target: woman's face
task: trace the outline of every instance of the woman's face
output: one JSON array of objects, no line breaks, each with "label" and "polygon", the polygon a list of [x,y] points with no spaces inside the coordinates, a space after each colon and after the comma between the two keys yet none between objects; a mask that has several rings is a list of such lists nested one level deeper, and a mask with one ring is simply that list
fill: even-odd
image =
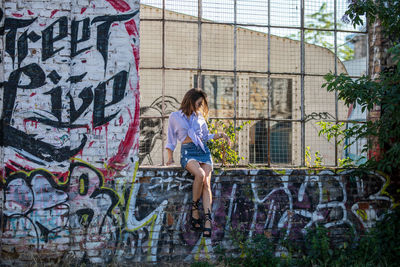
[{"label": "woman's face", "polygon": [[199,110],[201,107],[203,103],[203,98],[201,97],[195,101],[195,108],[196,112],[199,111]]}]

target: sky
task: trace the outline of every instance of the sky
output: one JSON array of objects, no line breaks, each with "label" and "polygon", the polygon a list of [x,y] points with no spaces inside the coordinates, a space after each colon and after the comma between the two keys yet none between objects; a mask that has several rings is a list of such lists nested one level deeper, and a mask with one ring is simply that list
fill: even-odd
[{"label": "sky", "polygon": [[[271,34],[284,37],[299,39],[301,30],[288,28],[287,27],[301,27],[300,11],[301,0],[236,0],[237,6],[237,24],[256,24],[261,26],[240,26],[261,32],[268,32],[268,4],[270,4],[270,24],[275,27],[271,27]],[[337,5],[337,12],[338,30],[355,30],[351,24],[347,24],[342,21],[342,17],[347,9],[348,4],[348,0],[308,0],[304,0],[305,6],[305,25],[315,22],[309,15],[318,12],[322,4],[326,2],[326,9],[325,13],[334,13],[334,5],[336,1]],[[202,0],[203,12],[203,18],[210,20],[225,23],[234,23],[234,0]],[[165,0],[166,9],[198,17],[198,0]],[[345,45],[351,45],[348,41],[349,37],[354,36],[352,33],[340,32],[337,35],[337,41],[338,47]],[[141,0],[141,3],[162,8],[163,0]],[[333,47],[334,39],[326,35],[323,39]],[[320,45],[318,42],[314,44]]]},{"label": "sky", "polygon": [[[237,23],[244,24],[253,24],[268,25],[268,2],[270,2],[271,8],[270,17],[271,25],[275,26],[290,27],[300,27],[300,6],[301,0],[237,0]],[[234,23],[234,0],[202,0],[203,10],[203,18],[221,22]],[[165,0],[166,5],[166,9],[195,16],[198,14],[198,0]],[[305,0],[305,6],[306,24],[309,19],[306,15],[316,13],[324,2],[327,4],[327,13],[333,13],[335,0]],[[340,21],[347,7],[347,0],[337,0],[337,19]],[[141,3],[159,7],[162,7],[162,0],[141,0]],[[342,30],[354,30],[352,26],[348,24],[344,24]]]}]

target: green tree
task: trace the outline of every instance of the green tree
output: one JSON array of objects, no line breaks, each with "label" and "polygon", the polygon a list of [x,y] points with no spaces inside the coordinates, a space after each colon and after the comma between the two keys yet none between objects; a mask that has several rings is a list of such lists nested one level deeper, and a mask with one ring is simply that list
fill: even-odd
[{"label": "green tree", "polygon": [[[348,138],[352,137],[356,140],[363,138],[373,138],[383,153],[379,153],[379,155],[370,157],[362,167],[370,168],[387,173],[392,177],[392,180],[400,181],[400,86],[400,1],[393,0],[389,1],[379,0],[366,0],[362,1],[351,1],[349,8],[345,14],[347,20],[352,23],[354,27],[363,24],[363,16],[365,16],[370,24],[377,20],[381,21],[382,31],[389,41],[388,58],[390,58],[391,65],[385,67],[374,80],[369,76],[364,76],[358,79],[352,79],[343,73],[336,77],[333,73],[325,75],[326,82],[324,85],[328,91],[338,91],[338,97],[347,105],[360,105],[363,111],[372,111],[375,106],[379,106],[381,110],[381,114],[379,119],[374,121],[368,121],[364,124],[357,124],[342,132],[342,138]],[[330,132],[331,134],[336,131],[335,127],[328,127],[323,130],[325,134]],[[365,152],[372,147],[372,141],[364,147]]]},{"label": "green tree", "polygon": [[[317,12],[306,16],[307,20],[305,26],[307,28],[314,28],[312,29],[305,29],[305,35],[304,40],[308,43],[318,45],[327,48],[333,52],[334,52],[335,48],[332,40],[334,36],[334,31],[323,31],[329,29],[333,29],[334,25],[334,12],[327,12],[327,3],[323,3]],[[344,61],[353,59],[354,55],[354,51],[347,43],[342,44],[337,47],[338,57]],[[300,39],[300,33],[298,34],[292,34],[287,37],[295,39]],[[340,21],[337,21],[337,27],[340,27],[344,24]],[[321,29],[319,30],[313,30],[315,29]]]}]

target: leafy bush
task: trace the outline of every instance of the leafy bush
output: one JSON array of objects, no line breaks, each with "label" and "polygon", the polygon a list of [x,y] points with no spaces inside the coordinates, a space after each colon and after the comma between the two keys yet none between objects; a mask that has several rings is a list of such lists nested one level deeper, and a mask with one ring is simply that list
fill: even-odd
[{"label": "leafy bush", "polygon": [[308,168],[322,168],[323,164],[323,158],[319,151],[316,151],[314,154],[314,164],[315,165],[311,164],[312,159],[312,155],[311,150],[309,146],[307,146],[305,152],[305,163]]},{"label": "leafy bush", "polygon": [[[332,74],[325,75],[326,82],[323,86],[329,91],[338,91],[338,97],[348,105],[361,105],[362,110],[372,111],[375,106],[381,106],[381,117],[375,121],[370,120],[362,124],[356,124],[347,129],[343,130],[343,139],[354,137],[354,142],[359,139],[375,137],[378,144],[381,149],[385,149],[385,152],[376,157],[371,157],[362,167],[374,168],[383,172],[390,173],[395,169],[400,169],[400,131],[400,44],[389,51],[391,51],[398,66],[396,70],[381,72],[379,80],[372,80],[366,76],[354,80],[345,74],[341,74],[337,77]],[[321,132],[335,135],[336,129],[332,127],[327,127]],[[371,148],[371,142],[363,148],[363,152]]]},{"label": "leafy bush", "polygon": [[231,142],[232,146],[228,146],[227,141],[221,138],[216,140],[211,139],[208,143],[208,147],[210,148],[211,154],[213,158],[216,163],[222,163],[222,166],[226,166],[228,164],[234,165],[236,166],[243,157],[240,157],[235,150],[235,146],[237,138],[236,139],[237,132],[241,131],[245,125],[250,124],[250,121],[246,121],[239,125],[235,127],[233,123],[229,121],[229,124],[224,123],[222,120],[218,119],[214,120],[208,120],[208,126],[210,133],[225,132],[229,138]]},{"label": "leafy bush", "polygon": [[363,1],[350,1],[349,7],[345,14],[344,19],[351,23],[356,27],[363,24],[363,16],[366,16],[370,24],[379,20],[382,26],[382,32],[385,34],[386,42],[390,47],[387,52],[387,59],[389,66],[384,66],[384,70],[380,72],[376,79],[368,76],[364,76],[358,79],[353,79],[343,73],[337,76],[331,73],[325,76],[326,83],[322,86],[331,92],[336,91],[339,98],[348,106],[352,104],[361,106],[362,111],[373,111],[375,107],[380,107],[380,118],[376,120],[370,120],[363,124],[356,124],[349,128],[342,131],[338,131],[338,125],[323,125],[322,133],[334,136],[339,133],[344,139],[353,138],[354,142],[361,139],[368,138],[371,142],[364,147],[364,152],[372,148],[372,145],[377,145],[372,152],[369,159],[360,167],[370,168],[394,175],[398,178],[398,173],[400,169],[400,77],[400,0],[365,0]]},{"label": "leafy bush", "polygon": [[[342,234],[342,241],[338,241],[336,237],[330,237],[330,230],[320,226],[310,228],[301,243],[297,240],[286,239],[283,245],[287,248],[287,253],[281,253],[279,257],[275,252],[276,247],[271,239],[263,235],[257,235],[254,237],[246,240],[245,235],[236,234],[231,236],[234,248],[225,248],[219,247],[214,251],[218,256],[217,266],[257,266],[355,266],[398,266],[398,259],[400,255],[400,206],[390,211],[386,215],[382,221],[377,222],[376,226],[360,237],[355,238],[353,228]],[[229,256],[228,253],[234,251],[240,251],[235,256]],[[209,263],[211,265],[191,265],[194,266],[213,266]]]}]

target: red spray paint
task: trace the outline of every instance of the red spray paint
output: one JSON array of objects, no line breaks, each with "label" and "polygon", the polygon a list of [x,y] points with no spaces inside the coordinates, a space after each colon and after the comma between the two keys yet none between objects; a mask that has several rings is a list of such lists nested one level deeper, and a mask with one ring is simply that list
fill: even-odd
[{"label": "red spray paint", "polygon": [[129,11],[131,9],[130,7],[125,1],[121,0],[105,0],[108,2],[113,6],[113,8],[117,10],[117,11],[124,12]]},{"label": "red spray paint", "polygon": [[52,11],[50,17],[51,18],[60,10],[56,9]]},{"label": "red spray paint", "polygon": [[[131,119],[130,122],[129,127],[125,136],[125,137],[119,145],[117,154],[111,158],[108,162],[108,166],[112,168],[117,170],[121,170],[127,166],[120,166],[120,164],[125,162],[127,157],[129,156],[129,152],[132,148],[137,149],[139,144],[136,137],[139,133],[139,92],[135,96],[135,112],[133,120],[132,115],[130,110],[128,109],[129,114]],[[136,144],[135,142],[136,139]]]},{"label": "red spray paint", "polygon": [[[125,23],[125,27],[129,36],[133,37],[137,37],[138,35],[138,30],[135,22],[134,19],[132,19]],[[135,44],[131,43],[132,51],[133,49],[133,54],[135,58],[136,69],[138,72],[139,64],[140,55],[139,52],[139,48]]]}]

